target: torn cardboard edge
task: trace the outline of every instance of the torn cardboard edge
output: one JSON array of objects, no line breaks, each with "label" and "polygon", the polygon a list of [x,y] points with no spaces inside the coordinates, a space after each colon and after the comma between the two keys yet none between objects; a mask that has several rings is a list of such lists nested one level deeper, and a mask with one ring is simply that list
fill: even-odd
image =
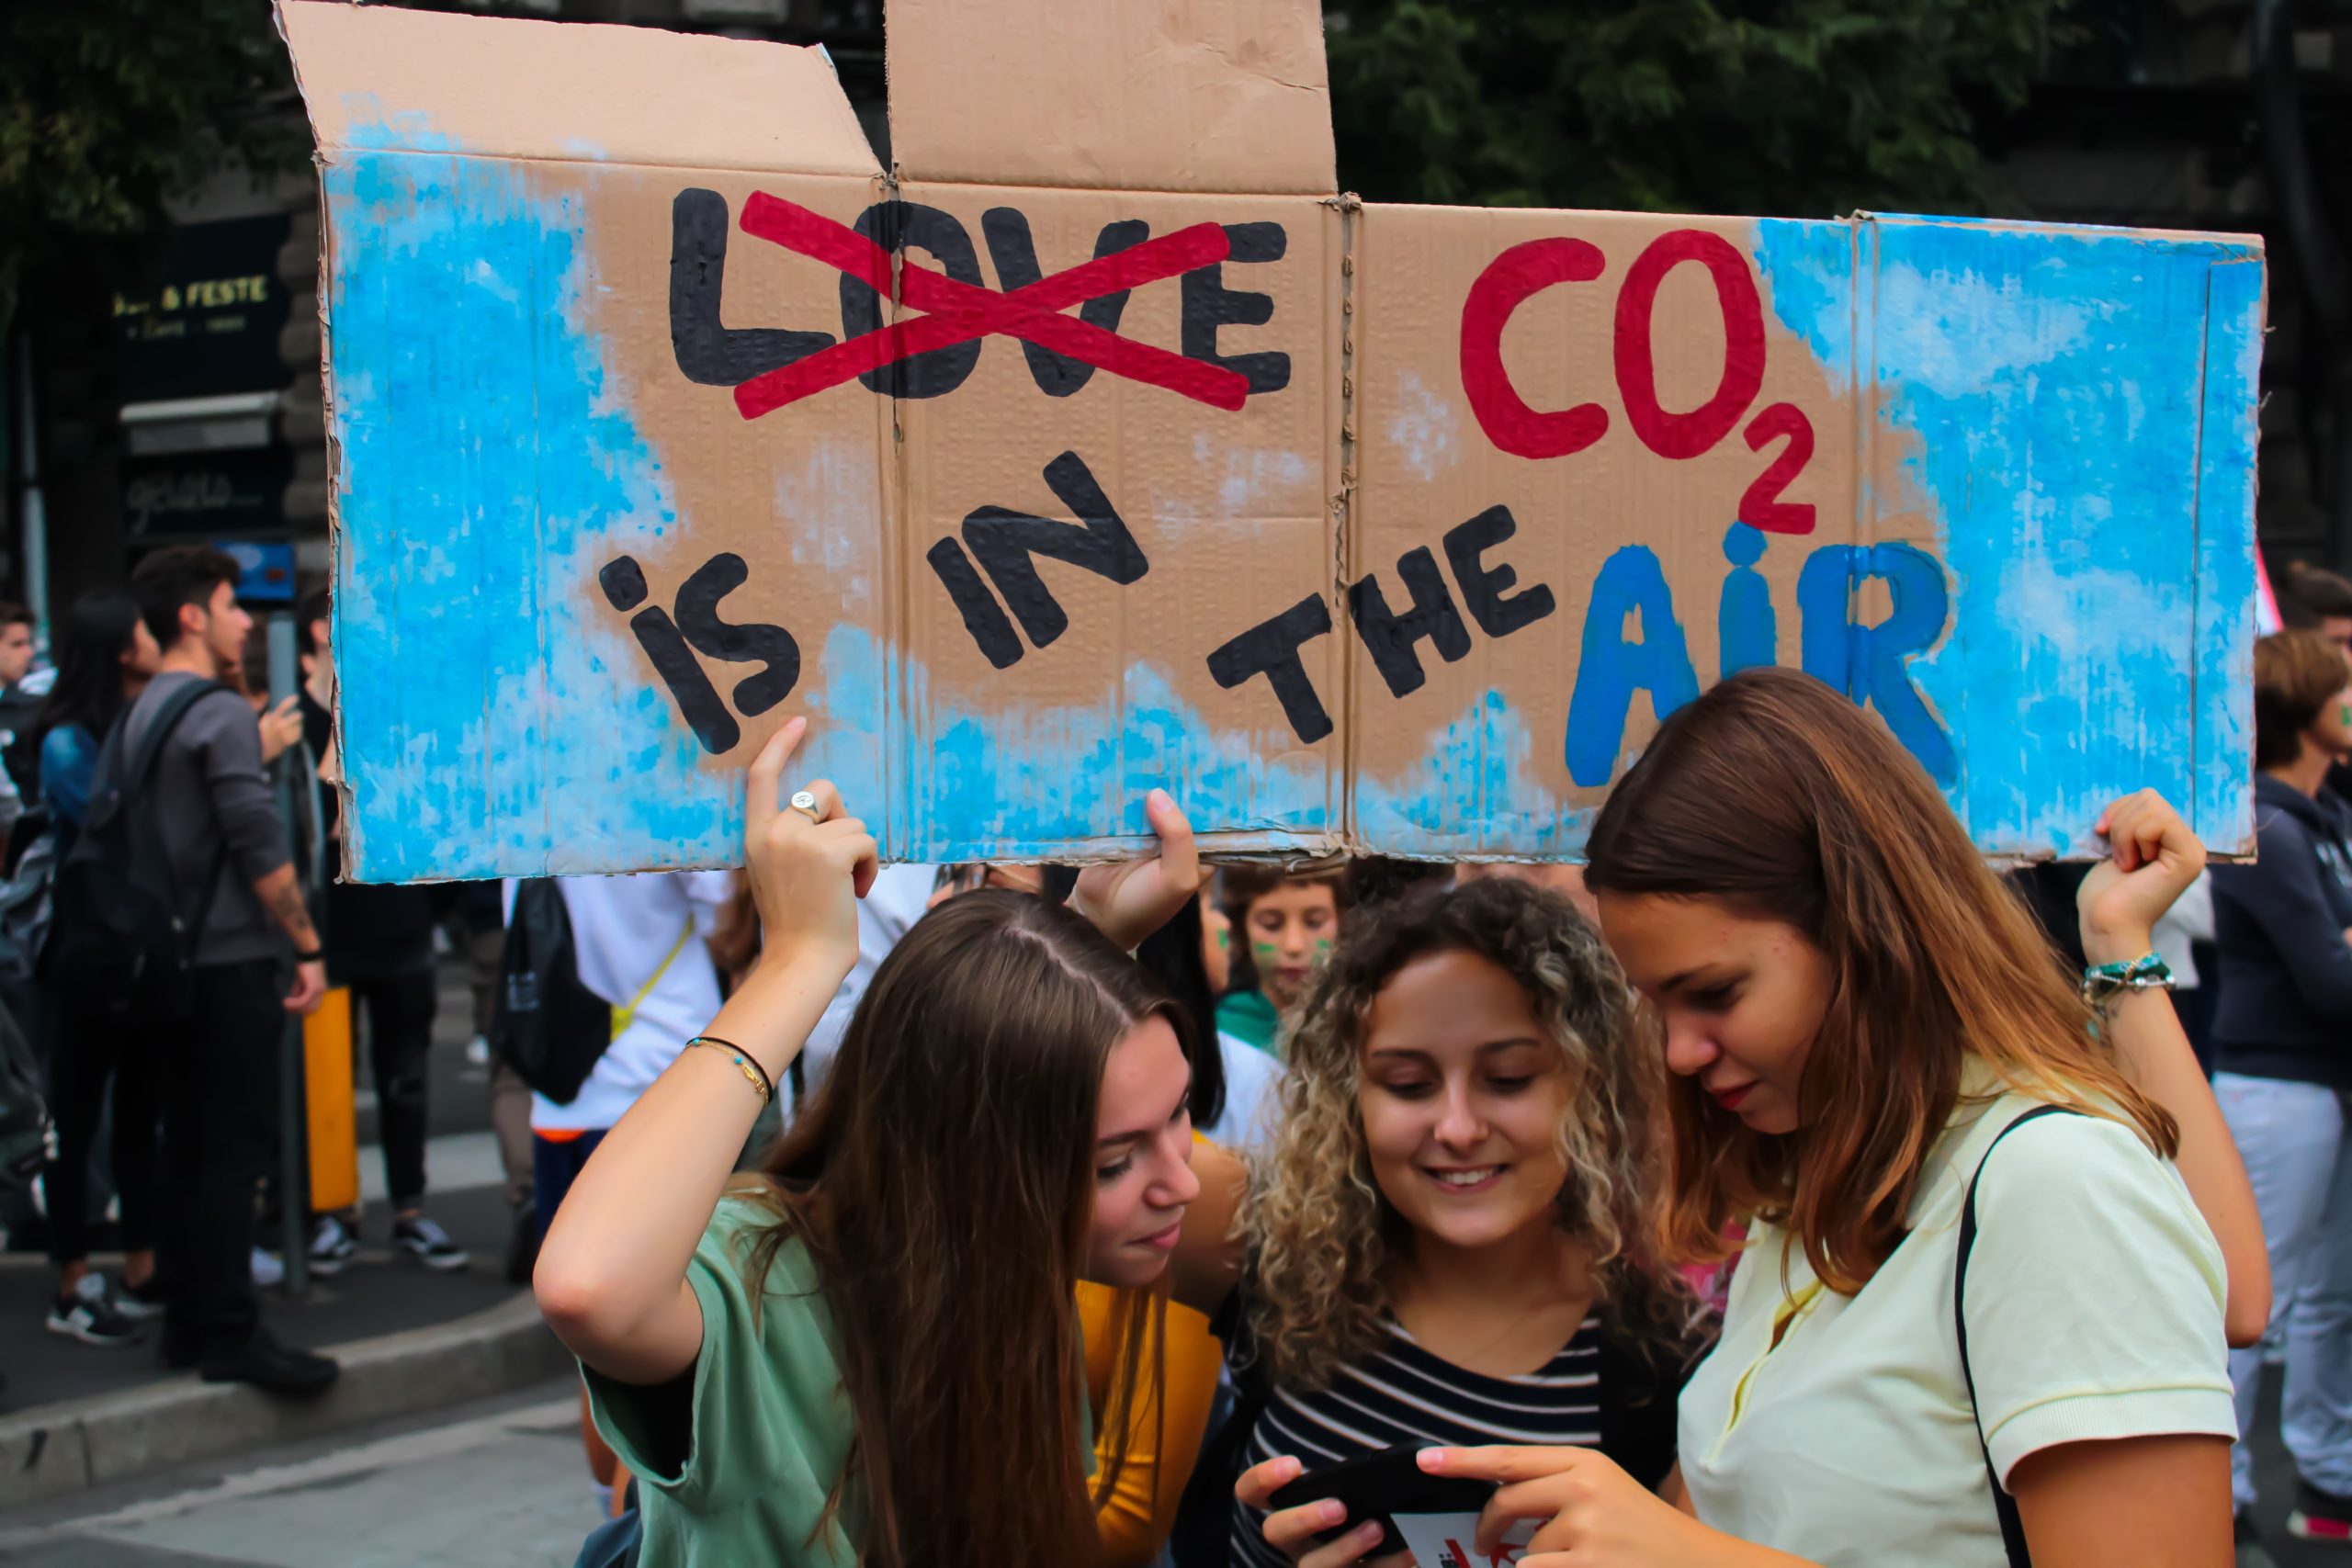
[{"label": "torn cardboard edge", "polygon": [[[493,163],[549,163],[585,167],[709,168],[713,173],[841,180],[865,186],[871,200],[897,197],[925,184],[938,190],[1006,187],[1046,194],[1105,194],[1083,178],[1055,184],[1021,166],[1021,149],[1006,152],[1003,164],[958,164],[948,153],[896,159],[888,175],[880,172],[821,51],[746,44],[650,30],[588,28],[575,23],[496,22],[503,38],[534,56],[536,105],[526,114],[510,105],[485,110],[473,99],[485,89],[425,72],[423,80],[401,85],[397,97],[404,106],[384,113],[381,94],[345,95],[334,99],[336,113],[318,118],[324,156],[412,152],[427,157],[479,159]],[[1215,856],[1289,862],[1351,850],[1412,859],[1557,860],[1551,854],[1369,849],[1355,810],[1353,782],[1363,775],[1363,749],[1371,732],[1356,720],[1364,679],[1342,586],[1392,563],[1366,558],[1365,531],[1358,515],[1363,452],[1359,445],[1360,388],[1356,350],[1360,246],[1366,211],[1352,197],[1329,192],[1328,172],[1317,176],[1311,158],[1284,177],[1306,188],[1287,192],[1248,181],[1246,189],[1221,189],[1190,184],[1213,164],[1184,164],[1156,184],[1139,184],[1125,195],[1266,201],[1269,197],[1310,200],[1336,215],[1338,237],[1335,250],[1317,249],[1338,265],[1336,277],[1325,277],[1324,289],[1338,331],[1336,376],[1326,389],[1330,411],[1323,508],[1330,529],[1329,572],[1323,588],[1333,624],[1347,649],[1331,671],[1326,695],[1349,718],[1336,764],[1324,770],[1338,827],[1317,834],[1289,829],[1241,832],[1204,829],[1204,842]],[[581,95],[568,90],[561,69],[547,65],[549,58],[573,62],[593,81],[609,81],[623,60],[644,64],[650,53],[672,51],[682,43],[747,51],[797,74],[806,96],[786,104],[786,95],[753,90],[752,72],[741,73],[714,95],[694,94],[694,134],[708,139],[721,118],[710,106],[763,97],[760,110],[768,118],[753,122],[772,142],[802,136],[805,123],[820,140],[841,132],[812,167],[797,152],[750,159],[710,157],[706,165],[679,162],[681,155],[662,146],[669,127],[635,98],[624,121],[628,133],[591,147],[558,135],[566,104]],[[377,68],[387,51],[359,46],[366,28],[419,26],[444,30],[432,53],[441,52],[460,36],[448,28],[481,27],[482,19],[383,10],[362,12],[313,0],[281,0],[280,20],[298,53],[298,77],[317,116],[318,81],[348,72],[346,79],[365,82],[384,73]],[[910,400],[893,395],[876,401],[874,421],[890,441],[876,522],[888,539],[911,540],[912,449],[903,431],[918,412]],[[1846,243],[1852,257],[1853,307],[1860,309],[1865,287],[1874,288],[1879,232],[1887,228],[2000,228],[1976,220],[1858,214],[1843,222]],[[910,130],[927,114],[942,127],[956,124],[950,93],[933,101],[906,96],[908,73],[898,63],[901,42],[929,36],[904,20],[922,10],[928,0],[894,0],[892,82],[894,135],[901,124],[898,107],[903,96],[917,118],[906,122]],[[902,829],[915,815],[899,788],[919,746],[899,667],[896,704],[879,729],[890,760],[892,811]],[[908,555],[910,544],[889,552],[889,615],[897,618],[883,627],[895,647],[911,615],[912,583],[919,574]],[[1052,859],[1082,862],[1127,856],[1149,841],[1129,834],[1058,840]],[[2235,244],[2251,259],[2258,257],[2258,241],[2200,234],[2147,237],[2207,252]],[[910,320],[903,248],[892,247],[888,296],[894,323]],[[1736,220],[1677,219],[1654,214],[1575,214],[1596,222],[1720,225]],[[306,38],[327,34],[345,35],[345,48],[314,57],[310,71],[301,67]],[[549,28],[563,36],[597,32],[608,36],[567,43],[551,55],[537,47]],[[337,552],[343,548],[341,505],[344,451],[330,434],[337,483]],[[322,266],[328,264],[336,226],[323,223]],[[1859,513],[1857,543],[1875,540]],[[664,105],[680,96],[649,94],[646,104]],[[474,48],[476,67],[500,51]],[[431,107],[413,107],[399,95],[413,93]],[[1303,8],[1295,5],[1263,7],[1295,17]],[[693,74],[684,51],[676,54],[679,69]],[[1215,56],[1215,51],[1190,60],[1192,66]],[[1400,213],[1442,211],[1430,209],[1397,209]],[[1300,83],[1283,84],[1284,92],[1297,92]],[[2014,226],[2047,233],[2047,226]],[[1866,380],[1859,362],[1848,367]],[[1867,267],[1860,259],[1867,251],[1874,259]],[[666,70],[651,73],[666,79]]]}]

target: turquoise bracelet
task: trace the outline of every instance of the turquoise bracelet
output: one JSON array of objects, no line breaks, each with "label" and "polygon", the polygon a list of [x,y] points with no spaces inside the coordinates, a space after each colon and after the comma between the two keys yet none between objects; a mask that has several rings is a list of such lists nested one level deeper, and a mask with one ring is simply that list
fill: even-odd
[{"label": "turquoise bracelet", "polygon": [[2091,965],[2085,969],[2081,992],[2087,1002],[2103,1007],[2117,992],[2139,992],[2154,989],[2171,991],[2176,986],[2175,976],[2160,954],[2151,953],[2134,961]]}]

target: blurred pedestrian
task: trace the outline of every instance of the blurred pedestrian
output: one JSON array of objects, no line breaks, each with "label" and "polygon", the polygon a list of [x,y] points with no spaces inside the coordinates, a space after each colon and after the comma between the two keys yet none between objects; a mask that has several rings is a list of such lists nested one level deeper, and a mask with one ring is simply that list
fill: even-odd
[{"label": "blurred pedestrian", "polygon": [[[2217,1056],[2213,1086],[2253,1182],[2273,1274],[2272,1324],[2284,1329],[2283,1433],[2300,1476],[2289,1529],[2298,1537],[2352,1543],[2352,1125],[2345,1109],[2352,1080],[2352,814],[2324,783],[2328,770],[2352,755],[2352,677],[2331,644],[2309,630],[2264,637],[2255,648],[2256,860],[2211,871],[2222,976],[2214,1029]],[[2230,1357],[2241,1436],[2233,1454],[2232,1493],[2245,1535],[2256,1496],[2248,1437],[2257,1418],[2262,1353],[2246,1348]]]},{"label": "blurred pedestrian", "polygon": [[[138,1338],[136,1322],[163,1312],[163,1291],[154,1270],[159,1063],[146,1032],[124,1028],[69,987],[48,992],[48,1100],[56,1122],[55,1148],[41,1179],[49,1223],[49,1257],[59,1271],[46,1327],[52,1332],[93,1345],[126,1346]],[[81,829],[100,741],[155,672],[162,654],[130,593],[103,587],[78,597],[60,625],[58,676],[30,727],[41,795],[51,818],[54,858],[70,851]],[[109,1168],[119,1206],[119,1238],[125,1263],[116,1289],[88,1264],[96,1134],[109,1108],[112,1121]]]},{"label": "blurred pedestrian", "polygon": [[36,714],[54,684],[54,668],[37,668],[37,619],[29,608],[15,602],[0,602],[0,764],[6,775],[6,792],[28,802],[38,790],[38,740],[34,735]]},{"label": "blurred pedestrian", "polygon": [[1340,871],[1290,874],[1248,866],[1227,866],[1217,874],[1217,899],[1237,936],[1230,955],[1230,987],[1218,1006],[1218,1030],[1262,1051],[1276,1054],[1284,1019],[1301,995],[1311,969],[1339,939],[1347,890],[1345,875]]},{"label": "blurred pedestrian", "polygon": [[[277,1393],[322,1390],[339,1370],[332,1359],[282,1346],[262,1325],[252,1277],[255,1187],[275,1119],[278,1059],[287,1012],[314,1011],[325,991],[324,959],[261,763],[259,731],[251,710],[218,682],[241,649],[252,619],[234,599],[240,569],[229,556],[204,547],[181,546],[153,551],[134,571],[131,591],[161,650],[159,669],[119,726],[130,756],[156,735],[154,762],[134,806],[157,842],[193,938],[192,1004],[185,1027],[156,1046],[164,1120],[157,1257],[167,1300],[163,1355],[169,1365],[199,1367],[206,1380],[246,1382]],[[291,993],[280,994],[277,978],[283,940],[292,941],[297,974]],[[154,729],[166,710],[178,714],[168,732]]]}]

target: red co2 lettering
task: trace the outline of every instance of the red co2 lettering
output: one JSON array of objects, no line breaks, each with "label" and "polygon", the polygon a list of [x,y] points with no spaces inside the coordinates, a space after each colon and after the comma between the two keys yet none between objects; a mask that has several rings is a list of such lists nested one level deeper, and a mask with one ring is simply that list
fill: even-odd
[{"label": "red co2 lettering", "polygon": [[[1642,252],[1629,269],[1616,302],[1612,344],[1613,372],[1627,421],[1645,447],[1668,459],[1689,459],[1710,450],[1737,425],[1761,389],[1766,355],[1761,301],[1746,259],[1729,242],[1707,231],[1679,230],[1662,234]],[[1464,303],[1460,343],[1460,373],[1474,415],[1498,449],[1537,460],[1572,455],[1594,445],[1609,427],[1609,411],[1590,400],[1559,411],[1537,411],[1518,393],[1501,360],[1502,333],[1518,305],[1549,286],[1598,280],[1606,267],[1600,250],[1585,241],[1560,237],[1526,242],[1501,252],[1476,279]],[[1685,261],[1704,266],[1713,286],[1724,332],[1724,358],[1713,392],[1690,412],[1668,411],[1658,401],[1652,337],[1653,306],[1667,275]],[[1782,401],[1765,407],[1745,429],[1747,444],[1757,452],[1781,436],[1787,444],[1746,490],[1739,503],[1738,519],[1767,532],[1805,534],[1815,526],[1815,506],[1779,499],[1809,462],[1815,444],[1811,423],[1796,405]]]}]

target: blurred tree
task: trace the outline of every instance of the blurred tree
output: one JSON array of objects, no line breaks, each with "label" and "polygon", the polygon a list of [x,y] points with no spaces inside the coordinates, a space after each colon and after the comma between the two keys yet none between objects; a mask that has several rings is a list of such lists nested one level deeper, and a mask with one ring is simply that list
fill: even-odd
[{"label": "blurred tree", "polygon": [[0,6],[0,327],[34,278],[45,273],[81,279],[136,264],[138,244],[164,222],[164,203],[230,157],[263,173],[285,167],[308,148],[299,119],[283,114],[291,78],[265,0],[15,0]]},{"label": "blurred tree", "polygon": [[1855,209],[1984,212],[1991,197],[1974,133],[1979,111],[2018,107],[2038,61],[2066,34],[2057,0],[1347,0],[1328,6],[1328,44],[1341,184],[1368,197],[1392,200],[1822,217]]}]

